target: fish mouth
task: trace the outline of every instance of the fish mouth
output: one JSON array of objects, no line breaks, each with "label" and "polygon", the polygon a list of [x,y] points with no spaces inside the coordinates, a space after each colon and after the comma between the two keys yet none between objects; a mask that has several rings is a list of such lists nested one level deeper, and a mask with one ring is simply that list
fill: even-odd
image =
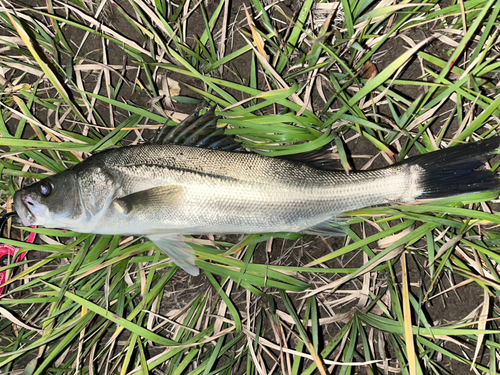
[{"label": "fish mouth", "polygon": [[29,207],[29,202],[31,202],[31,197],[28,196],[24,197],[18,192],[14,196],[14,207],[21,221],[24,226],[29,226],[33,225],[36,221],[36,217],[32,212]]}]

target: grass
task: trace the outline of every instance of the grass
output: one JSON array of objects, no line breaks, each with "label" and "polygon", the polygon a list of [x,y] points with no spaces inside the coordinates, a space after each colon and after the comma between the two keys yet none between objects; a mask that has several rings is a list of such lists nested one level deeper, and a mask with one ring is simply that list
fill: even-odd
[{"label": "grass", "polygon": [[[269,6],[261,0],[246,1],[234,21],[224,0],[214,0],[207,9],[204,1],[89,3],[74,0],[65,5],[50,0],[31,10],[15,3],[2,2],[0,14],[2,28],[0,133],[1,203],[5,212],[12,210],[12,194],[27,181],[62,171],[98,151],[148,140],[148,130],[177,124],[202,100],[215,104],[228,133],[237,136],[248,149],[271,156],[302,153],[332,144],[342,167],[350,170],[353,160],[365,160],[359,168],[370,168],[373,163],[391,164],[408,156],[496,135],[500,110],[497,20],[500,1],[467,0],[445,5],[439,2],[401,3],[368,1],[331,3],[308,0],[293,3],[295,15],[280,2]],[[37,228],[39,243],[29,244],[10,238],[2,242],[46,254],[41,260],[32,256],[9,267],[8,291],[0,301],[0,372],[12,374],[222,374],[241,373],[276,374],[351,373],[456,374],[459,363],[474,373],[497,374],[500,340],[499,309],[496,303],[499,290],[500,237],[492,227],[500,223],[500,218],[487,202],[498,197],[495,192],[405,206],[363,208],[349,217],[348,237],[335,242],[286,233],[245,236],[237,241],[216,238],[216,247],[201,242],[193,246],[205,278],[191,280],[150,243],[138,239],[91,235]],[[471,309],[455,319],[430,319],[444,300],[456,305],[468,293],[480,304],[463,303]],[[379,57],[401,39],[407,48],[392,60]],[[367,145],[363,155],[349,152],[357,140]],[[172,84],[168,77],[180,82],[181,92],[166,96]],[[314,250],[325,241],[332,251],[320,256]],[[417,98],[403,94],[409,87],[423,91]],[[407,78],[406,71],[420,69],[418,78]],[[384,69],[373,70],[380,58]],[[239,68],[244,60],[249,72]]]}]

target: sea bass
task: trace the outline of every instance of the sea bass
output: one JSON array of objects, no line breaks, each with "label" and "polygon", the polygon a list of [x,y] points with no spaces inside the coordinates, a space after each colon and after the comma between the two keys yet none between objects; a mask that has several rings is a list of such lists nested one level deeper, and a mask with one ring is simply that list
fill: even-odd
[{"label": "sea bass", "polygon": [[96,154],[69,170],[46,178],[17,192],[14,197],[15,209],[25,226],[38,225],[50,228],[60,228],[79,232],[112,235],[139,235],[147,237],[169,256],[178,265],[192,275],[197,275],[199,271],[195,264],[194,252],[181,235],[228,234],[282,232],[294,232],[330,235],[339,235],[341,231],[334,225],[338,215],[347,211],[392,202],[407,202],[419,199],[430,199],[500,189],[500,182],[495,173],[488,170],[477,170],[491,155],[498,152],[500,136],[483,141],[457,146],[408,159],[401,163],[381,169],[347,174],[337,171],[323,170],[305,163],[251,153],[241,153],[173,144],[148,144],[112,149]]}]

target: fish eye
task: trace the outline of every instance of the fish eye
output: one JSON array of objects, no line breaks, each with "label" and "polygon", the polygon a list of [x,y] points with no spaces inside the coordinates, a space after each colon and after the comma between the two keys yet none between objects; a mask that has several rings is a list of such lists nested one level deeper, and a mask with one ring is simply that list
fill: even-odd
[{"label": "fish eye", "polygon": [[50,183],[46,182],[45,182],[39,185],[39,191],[42,196],[48,196],[50,195],[52,191],[52,187]]}]

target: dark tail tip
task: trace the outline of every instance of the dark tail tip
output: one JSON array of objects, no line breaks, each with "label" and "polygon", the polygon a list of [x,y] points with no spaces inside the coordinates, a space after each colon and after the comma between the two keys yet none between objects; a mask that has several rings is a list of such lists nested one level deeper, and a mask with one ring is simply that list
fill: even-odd
[{"label": "dark tail tip", "polygon": [[495,172],[485,169],[478,169],[494,155],[500,153],[500,137],[493,137],[488,139],[472,143],[459,145],[427,154],[411,158],[402,162],[405,164],[420,166],[424,170],[424,174],[422,182],[423,190],[422,194],[416,199],[430,199],[441,198],[465,194],[482,192],[500,190],[500,180]]}]

